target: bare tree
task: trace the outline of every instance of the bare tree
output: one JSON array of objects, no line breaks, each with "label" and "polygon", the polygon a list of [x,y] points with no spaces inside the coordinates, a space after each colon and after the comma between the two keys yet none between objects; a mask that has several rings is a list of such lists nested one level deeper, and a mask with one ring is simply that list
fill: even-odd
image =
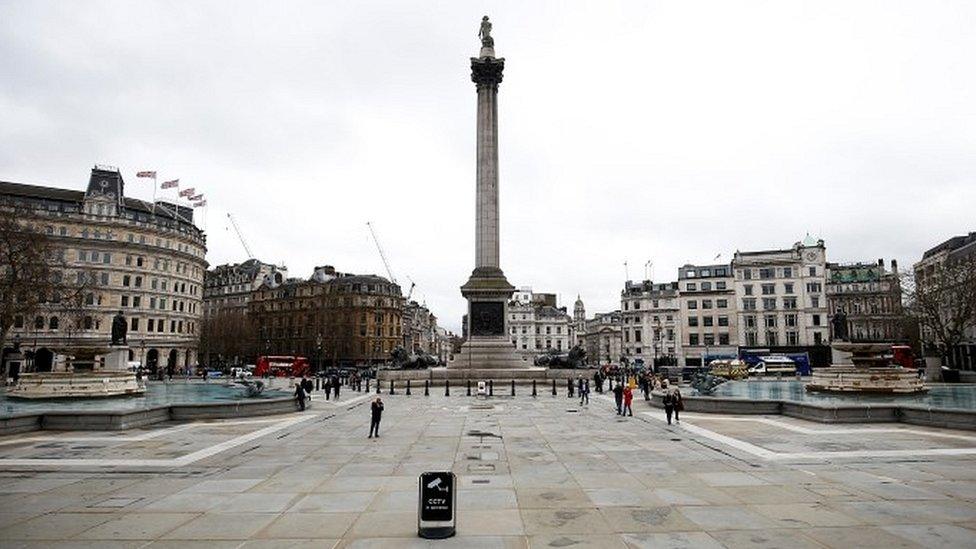
[{"label": "bare tree", "polygon": [[245,360],[257,354],[256,342],[258,341],[256,328],[253,321],[243,311],[235,310],[222,310],[213,315],[207,317],[201,322],[199,354],[209,363],[216,361],[224,362],[236,359]]},{"label": "bare tree", "polygon": [[920,327],[923,344],[936,347],[943,357],[949,356],[953,349],[963,341],[967,331],[976,328],[976,253],[958,258],[949,258],[922,272],[908,274],[905,279],[906,310],[916,319]]},{"label": "bare tree", "polygon": [[[5,347],[9,333],[17,323],[28,323],[39,311],[75,311],[82,307],[82,292],[87,285],[85,276],[79,276],[77,285],[66,275],[63,253],[39,227],[38,218],[29,212],[6,209],[0,215],[0,350]],[[3,380],[7,379],[7,366],[3,365]]]}]

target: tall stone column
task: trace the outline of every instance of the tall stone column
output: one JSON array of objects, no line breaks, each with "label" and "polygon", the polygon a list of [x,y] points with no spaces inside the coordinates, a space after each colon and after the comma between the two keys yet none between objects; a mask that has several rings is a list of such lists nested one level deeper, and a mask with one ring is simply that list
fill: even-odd
[{"label": "tall stone column", "polygon": [[498,125],[497,92],[503,75],[504,59],[497,59],[492,56],[471,58],[472,79],[477,85],[477,152],[476,217],[476,267],[500,268],[499,257]]},{"label": "tall stone column", "polygon": [[507,280],[500,266],[499,220],[498,119],[497,94],[505,63],[504,59],[495,57],[493,40],[490,36],[491,25],[485,17],[482,22],[482,46],[479,56],[471,59],[471,77],[477,89],[476,160],[476,202],[475,267],[469,279],[461,288],[462,295],[468,300],[468,340],[449,367],[484,370],[521,369],[530,366],[516,353],[508,332],[507,305],[515,289]]}]

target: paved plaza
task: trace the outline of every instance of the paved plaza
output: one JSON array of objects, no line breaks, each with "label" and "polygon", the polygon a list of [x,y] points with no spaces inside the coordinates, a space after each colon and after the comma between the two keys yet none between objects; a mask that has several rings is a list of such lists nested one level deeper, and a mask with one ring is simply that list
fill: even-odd
[{"label": "paved plaza", "polygon": [[[565,396],[445,397],[440,389],[435,396],[382,395],[386,405],[380,439],[367,439],[370,394],[345,393],[339,403],[316,400],[305,414],[163,425],[122,432],[36,432],[0,439],[0,544],[4,547],[261,547],[838,547],[971,547],[976,545],[976,437],[974,433],[894,425],[823,425],[784,417],[684,415],[681,425],[667,426],[661,413],[637,399],[634,418],[617,418],[610,399],[596,395],[586,407]],[[424,470],[449,470],[459,475],[457,538],[427,542],[417,537],[417,476]]]}]

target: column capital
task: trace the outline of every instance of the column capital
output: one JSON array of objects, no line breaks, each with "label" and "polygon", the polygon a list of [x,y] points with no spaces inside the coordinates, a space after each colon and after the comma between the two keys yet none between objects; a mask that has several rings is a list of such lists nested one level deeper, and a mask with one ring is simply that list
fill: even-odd
[{"label": "column capital", "polygon": [[502,81],[504,65],[505,61],[504,58],[483,57],[479,58],[471,58],[471,66],[472,70],[471,79],[479,86],[489,86],[496,87]]}]

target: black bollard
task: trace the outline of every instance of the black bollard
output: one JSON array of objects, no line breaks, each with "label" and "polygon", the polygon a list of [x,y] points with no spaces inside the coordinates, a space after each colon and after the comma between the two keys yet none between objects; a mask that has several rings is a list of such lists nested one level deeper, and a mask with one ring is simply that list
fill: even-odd
[{"label": "black bollard", "polygon": [[445,379],[445,396],[450,396],[450,384],[449,379]]},{"label": "black bollard", "polygon": [[515,383],[514,378],[511,382],[511,396],[516,396],[515,389]]},{"label": "black bollard", "polygon": [[429,396],[429,380],[425,380],[424,387],[424,396]]},{"label": "black bollard", "polygon": [[532,397],[537,397],[537,388],[536,381],[534,378],[532,381]]},{"label": "black bollard", "polygon": [[554,378],[552,381],[552,396],[557,396],[556,381]]},{"label": "black bollard", "polygon": [[411,380],[408,379],[407,381],[406,388],[406,395],[409,396],[411,395]]},{"label": "black bollard", "polygon": [[389,394],[392,395],[395,393],[394,386],[394,380],[390,380],[389,390]]},{"label": "black bollard", "polygon": [[369,385],[370,381],[368,378],[366,381],[366,392],[368,393],[370,390]]},{"label": "black bollard", "polygon": [[316,376],[315,385],[315,391],[321,390],[320,389],[320,378]]},{"label": "black bollard", "polygon": [[467,380],[467,396],[471,396],[471,381],[469,380]]},{"label": "black bollard", "polygon": [[493,396],[493,380],[490,379],[489,382],[489,396]]},{"label": "black bollard", "polygon": [[381,384],[377,377],[376,384],[376,395],[381,394]]}]

